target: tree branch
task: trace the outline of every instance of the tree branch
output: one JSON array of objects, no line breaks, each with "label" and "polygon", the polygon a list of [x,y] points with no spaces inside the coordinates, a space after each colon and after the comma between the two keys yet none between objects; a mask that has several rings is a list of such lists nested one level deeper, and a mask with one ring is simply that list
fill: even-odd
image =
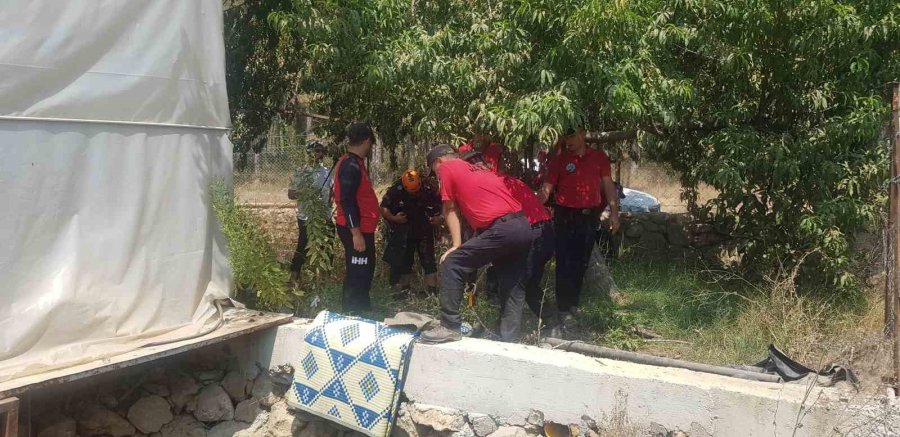
[{"label": "tree branch", "polygon": [[605,143],[622,141],[636,138],[638,130],[635,129],[631,130],[620,130],[601,132],[593,133],[589,133],[585,141],[588,143]]}]

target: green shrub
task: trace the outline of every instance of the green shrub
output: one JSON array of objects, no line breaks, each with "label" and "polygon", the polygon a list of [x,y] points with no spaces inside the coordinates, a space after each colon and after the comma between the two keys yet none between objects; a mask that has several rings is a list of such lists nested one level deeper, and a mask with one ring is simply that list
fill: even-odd
[{"label": "green shrub", "polygon": [[232,189],[223,182],[215,182],[210,189],[213,207],[219,219],[223,232],[228,240],[231,266],[235,285],[238,289],[250,293],[255,302],[247,302],[261,309],[278,309],[290,305],[293,297],[288,290],[289,272],[278,261],[271,239],[256,216],[236,203]]}]

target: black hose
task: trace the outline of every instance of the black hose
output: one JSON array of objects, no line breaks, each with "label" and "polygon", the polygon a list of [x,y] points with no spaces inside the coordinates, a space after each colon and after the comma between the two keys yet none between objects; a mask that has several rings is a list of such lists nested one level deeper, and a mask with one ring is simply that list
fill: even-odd
[{"label": "black hose", "polygon": [[782,382],[779,376],[726,367],[691,362],[607,348],[574,341],[566,341],[547,337],[544,341],[557,349],[581,353],[587,355],[616,360],[625,361],[641,364],[662,367],[680,368],[694,371],[763,382],[778,383]]}]

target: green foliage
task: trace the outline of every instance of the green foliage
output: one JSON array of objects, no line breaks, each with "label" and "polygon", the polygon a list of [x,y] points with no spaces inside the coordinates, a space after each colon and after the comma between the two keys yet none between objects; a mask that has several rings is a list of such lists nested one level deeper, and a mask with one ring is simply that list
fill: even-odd
[{"label": "green foliage", "polygon": [[720,191],[717,198],[697,210],[737,237],[745,266],[764,273],[784,267],[789,270],[805,258],[816,267],[815,275],[846,288],[857,285],[850,253],[854,233],[876,224],[885,205],[887,172],[886,143],[881,131],[887,123],[886,81],[897,78],[900,29],[900,9],[894,1],[841,2],[835,1],[774,2],[744,0],[736,1],[671,1],[659,13],[652,28],[662,49],[658,61],[668,76],[678,76],[691,84],[692,97],[687,107],[675,111],[677,122],[658,140],[656,153],[682,174],[689,188],[705,182]]},{"label": "green foliage", "polygon": [[268,15],[274,11],[287,10],[290,6],[290,0],[226,0],[224,7],[224,37],[226,53],[226,78],[229,101],[234,127],[231,136],[236,151],[256,151],[266,143],[252,141],[262,136],[270,126],[272,119],[287,111],[289,101],[293,96],[298,66],[293,63],[298,60],[293,54],[290,46],[267,21]]},{"label": "green foliage", "polygon": [[856,282],[851,254],[854,233],[876,224],[883,207],[887,164],[880,130],[888,119],[883,85],[900,73],[900,6],[894,0],[773,2],[757,0],[507,0],[470,2],[389,0],[294,0],[290,9],[274,11],[268,18],[303,62],[298,89],[315,109],[343,119],[365,119],[377,126],[389,146],[408,136],[429,140],[467,137],[473,130],[492,134],[514,149],[533,142],[552,144],[562,130],[582,122],[594,130],[634,130],[653,158],[661,159],[683,174],[689,200],[696,200],[696,187],[705,182],[718,190],[719,197],[695,209],[737,237],[744,264],[762,272],[807,260],[820,278],[848,288]]},{"label": "green foliage", "polygon": [[343,250],[335,236],[335,228],[329,219],[332,215],[330,208],[326,208],[323,197],[321,187],[314,182],[314,174],[310,172],[304,172],[300,175],[301,181],[296,185],[298,196],[298,201],[307,218],[306,223],[308,246],[306,262],[304,268],[312,277],[317,278],[327,274],[332,274],[335,270],[336,254]]},{"label": "green foliage", "polygon": [[247,209],[235,203],[234,195],[230,188],[222,182],[217,182],[210,187],[212,204],[221,224],[221,228],[229,243],[230,262],[235,283],[239,290],[246,290],[254,294],[257,306],[262,309],[278,309],[291,304],[292,296],[286,288],[289,278],[289,273],[278,261],[269,235],[265,232],[258,219]]}]

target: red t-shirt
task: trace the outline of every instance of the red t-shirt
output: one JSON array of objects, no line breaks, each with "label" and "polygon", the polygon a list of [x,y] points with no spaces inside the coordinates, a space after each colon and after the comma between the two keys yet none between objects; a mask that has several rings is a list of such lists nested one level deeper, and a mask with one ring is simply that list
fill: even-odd
[{"label": "red t-shirt", "polygon": [[503,146],[493,142],[484,147],[482,151],[482,158],[486,164],[489,164],[492,170],[496,173],[500,174],[500,162],[502,158],[503,150]]},{"label": "red t-shirt", "polygon": [[602,202],[601,177],[611,176],[611,165],[608,157],[604,151],[587,148],[583,156],[579,156],[564,150],[551,161],[546,182],[556,187],[555,194],[556,205],[573,208],[595,208],[600,206]]},{"label": "red t-shirt", "polygon": [[476,230],[481,230],[486,228],[498,218],[507,214],[522,211],[522,206],[511,194],[501,178],[487,169],[476,167],[460,159],[446,161],[439,167],[438,172],[441,188],[441,196],[443,201],[451,200],[455,202],[460,212],[472,228]]},{"label": "red t-shirt", "polygon": [[504,176],[503,179],[513,198],[520,202],[523,212],[528,220],[531,225],[552,219],[546,207],[540,201],[532,189],[519,179],[509,176]]}]

